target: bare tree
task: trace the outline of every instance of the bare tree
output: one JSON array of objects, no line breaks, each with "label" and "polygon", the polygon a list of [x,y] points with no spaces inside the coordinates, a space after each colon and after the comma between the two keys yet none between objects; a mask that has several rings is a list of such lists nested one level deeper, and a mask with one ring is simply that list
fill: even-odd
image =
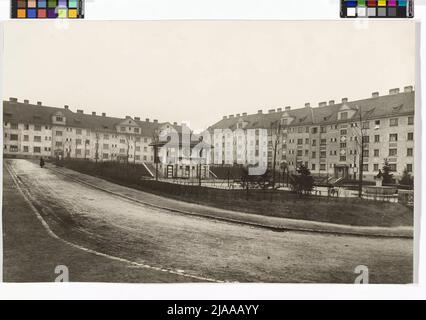
[{"label": "bare tree", "polygon": [[281,121],[276,121],[271,123],[271,127],[270,131],[271,135],[271,139],[273,150],[273,154],[272,173],[272,188],[275,189],[276,175],[276,164],[278,148],[281,138],[282,128]]},{"label": "bare tree", "polygon": [[352,131],[356,133],[355,140],[359,157],[359,177],[358,196],[362,199],[363,176],[364,166],[364,155],[365,145],[367,142],[367,136],[366,131],[369,127],[366,121],[368,114],[363,115],[361,106],[356,106],[359,114],[357,123],[356,121]]}]

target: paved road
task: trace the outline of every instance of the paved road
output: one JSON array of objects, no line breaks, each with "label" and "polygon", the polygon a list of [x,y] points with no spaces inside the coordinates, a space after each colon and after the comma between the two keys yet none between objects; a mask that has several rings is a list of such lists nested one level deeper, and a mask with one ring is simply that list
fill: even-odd
[{"label": "paved road", "polygon": [[[173,271],[186,275],[187,281],[206,280],[248,282],[326,282],[352,283],[355,277],[354,270],[357,265],[367,265],[370,271],[370,283],[408,283],[412,281],[412,239],[393,239],[327,235],[301,232],[278,232],[173,213],[138,204],[79,183],[50,170],[41,168],[32,162],[24,160],[5,160],[8,172],[13,174],[51,230],[60,238],[71,244],[103,254],[108,257],[121,259],[157,268],[165,273]],[[8,210],[6,203],[4,209]]]}]

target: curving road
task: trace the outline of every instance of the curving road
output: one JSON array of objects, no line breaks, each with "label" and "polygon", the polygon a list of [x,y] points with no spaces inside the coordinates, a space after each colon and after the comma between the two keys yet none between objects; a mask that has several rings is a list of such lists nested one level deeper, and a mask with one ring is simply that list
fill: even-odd
[{"label": "curving road", "polygon": [[[25,160],[5,160],[6,172],[21,189],[54,234],[71,245],[102,254],[112,260],[117,258],[144,266],[156,268],[165,274],[175,272],[184,275],[185,281],[279,282],[353,283],[356,276],[354,269],[359,265],[366,265],[369,269],[370,283],[412,283],[412,251],[413,241],[408,239],[356,237],[297,232],[279,232],[173,213],[138,204],[79,183],[48,169],[42,169],[35,163]],[[3,211],[9,210],[6,202]]]}]

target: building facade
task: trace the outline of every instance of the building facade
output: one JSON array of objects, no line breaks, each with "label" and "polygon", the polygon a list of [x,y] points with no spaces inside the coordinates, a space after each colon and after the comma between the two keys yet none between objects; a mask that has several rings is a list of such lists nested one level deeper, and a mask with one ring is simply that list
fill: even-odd
[{"label": "building facade", "polygon": [[123,119],[119,118],[109,117],[104,113],[98,115],[94,112],[86,115],[83,110],[71,111],[67,105],[62,108],[55,108],[43,106],[41,102],[31,105],[27,99],[20,103],[16,98],[11,98],[3,103],[3,153],[5,157],[36,158],[42,157],[49,158],[60,158],[67,157],[77,159],[86,159],[96,161],[128,161],[134,163],[141,163],[152,164],[154,160],[154,150],[150,145],[160,131],[175,127],[177,123],[160,123],[156,120],[152,121],[128,116]]},{"label": "building facade", "polygon": [[[412,174],[414,173],[414,124],[415,94],[412,86],[406,86],[402,92],[397,88],[389,90],[389,94],[381,96],[375,91],[370,98],[354,101],[344,98],[338,103],[332,100],[328,102],[321,102],[318,107],[313,107],[307,102],[304,108],[293,109],[289,107],[272,109],[265,113],[260,109],[256,115],[245,113],[227,116],[209,128],[213,138],[213,148],[212,155],[213,163],[217,165],[256,165],[271,168],[275,165],[276,171],[285,168],[293,173],[301,163],[309,168],[312,174],[329,178],[338,178],[355,179],[359,178],[359,167],[363,165],[363,177],[372,181],[387,160],[396,178],[400,177],[405,169]],[[363,160],[359,159],[363,153]]]}]

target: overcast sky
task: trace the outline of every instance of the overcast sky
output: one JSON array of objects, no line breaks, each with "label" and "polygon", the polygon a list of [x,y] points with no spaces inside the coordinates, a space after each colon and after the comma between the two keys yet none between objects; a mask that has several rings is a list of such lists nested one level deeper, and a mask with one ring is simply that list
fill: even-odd
[{"label": "overcast sky", "polygon": [[315,106],[320,102],[347,97],[351,100],[369,97],[374,90],[384,94],[391,88],[415,84],[415,26],[413,21],[376,21],[364,25],[350,21],[238,22],[191,21],[134,22],[124,21],[96,22],[80,21],[65,25],[50,21],[33,23],[10,21],[6,23],[4,31],[3,92],[4,100],[14,96],[20,100],[41,101],[46,105],[61,107],[66,104],[73,110],[82,109],[88,113],[93,111],[119,117],[128,115],[174,122],[189,121],[193,129],[202,129],[218,121],[225,115],[247,112],[253,113],[262,108],[266,113],[268,109],[289,106],[296,108],[303,107],[306,101]]}]

